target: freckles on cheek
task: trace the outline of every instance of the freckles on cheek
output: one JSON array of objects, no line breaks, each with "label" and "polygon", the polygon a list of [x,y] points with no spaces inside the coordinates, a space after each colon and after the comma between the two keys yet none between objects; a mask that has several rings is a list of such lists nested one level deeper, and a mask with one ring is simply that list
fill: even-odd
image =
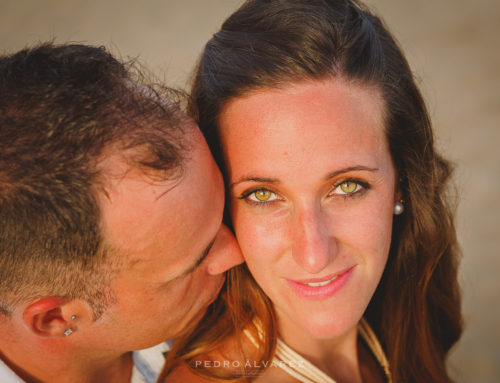
[{"label": "freckles on cheek", "polygon": [[256,222],[250,226],[240,227],[240,230],[236,232],[236,236],[241,248],[243,256],[250,271],[256,281],[267,294],[271,294],[273,290],[272,283],[279,269],[278,264],[280,249],[276,247],[276,242],[274,234],[271,230],[270,226]]},{"label": "freckles on cheek", "polygon": [[357,237],[361,246],[370,254],[374,257],[373,261],[385,263],[388,254],[392,236],[392,215],[388,215],[384,209],[378,209],[368,213],[357,230],[363,235],[358,235]]},{"label": "freckles on cheek", "polygon": [[232,216],[235,229],[236,237],[241,248],[246,261],[252,262],[267,262],[272,259],[273,254],[277,252],[277,247],[282,241],[279,231],[275,230],[275,226],[267,222],[266,218],[261,218],[248,214],[236,214]]},{"label": "freckles on cheek", "polygon": [[375,203],[370,203],[370,205],[358,210],[353,210],[341,218],[341,223],[336,226],[336,234],[340,241],[359,249],[363,249],[371,251],[378,249],[391,237],[392,225],[391,218],[387,215],[379,202]]},{"label": "freckles on cheek", "polygon": [[262,230],[257,227],[249,225],[239,225],[235,227],[236,235],[237,240],[241,248],[243,254],[246,260],[249,261],[259,257],[266,248],[265,244],[262,243],[265,236],[262,235]]}]

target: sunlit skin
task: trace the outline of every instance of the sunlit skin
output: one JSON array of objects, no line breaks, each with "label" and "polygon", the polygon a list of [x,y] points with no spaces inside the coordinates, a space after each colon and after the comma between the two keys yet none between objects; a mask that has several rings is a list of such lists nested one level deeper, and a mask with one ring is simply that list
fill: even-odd
[{"label": "sunlit skin", "polygon": [[[4,340],[0,354],[3,360],[27,382],[104,382],[115,383],[130,382],[133,363],[130,351],[148,348],[188,331],[200,320],[209,304],[215,299],[225,279],[225,271],[244,261],[233,234],[221,223],[224,203],[224,188],[222,177],[198,128],[194,124],[185,128],[189,152],[182,176],[174,180],[162,180],[157,177],[150,177],[124,160],[124,156],[134,155],[134,151],[112,153],[102,161],[102,187],[107,192],[97,191],[101,223],[106,240],[111,249],[113,277],[111,287],[115,301],[96,322],[92,321],[92,311],[85,301],[78,300],[55,302],[51,297],[35,304],[29,302],[17,308],[11,321],[1,328],[0,334]],[[70,326],[74,332],[67,338],[62,334]],[[50,315],[42,315],[44,310],[49,310]]]},{"label": "sunlit skin", "polygon": [[[224,280],[226,270],[242,262],[241,254],[234,237],[225,226],[221,225],[224,200],[222,177],[198,128],[194,125],[189,129],[188,137],[192,146],[183,176],[178,180],[163,181],[151,179],[136,168],[129,169],[124,178],[118,164],[109,167],[115,170],[106,186],[109,198],[101,195],[102,217],[107,238],[118,253],[125,257],[112,287],[118,299],[103,319],[116,314],[114,333],[122,334],[124,348],[141,349],[178,336],[190,323],[200,319],[209,303],[215,298]],[[205,251],[209,250],[208,256],[197,266]],[[116,347],[119,341],[114,339],[109,343]]]},{"label": "sunlit skin", "polygon": [[[273,302],[278,319],[280,336],[286,343],[339,382],[362,382],[364,367],[360,366],[357,347],[357,326],[379,282],[386,263],[390,246],[394,203],[398,198],[395,173],[383,127],[383,103],[377,89],[336,80],[305,82],[276,89],[259,90],[229,102],[224,108],[219,120],[223,152],[227,170],[231,214],[237,238],[249,268],[258,283]],[[306,284],[322,282],[325,286],[311,287]]]}]

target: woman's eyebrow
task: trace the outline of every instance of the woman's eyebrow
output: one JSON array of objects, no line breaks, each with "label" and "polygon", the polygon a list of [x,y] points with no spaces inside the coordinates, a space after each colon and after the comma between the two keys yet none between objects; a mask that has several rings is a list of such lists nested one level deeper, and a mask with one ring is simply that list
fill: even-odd
[{"label": "woman's eyebrow", "polygon": [[353,171],[367,171],[372,172],[379,171],[379,169],[377,168],[373,168],[361,165],[355,165],[357,166],[353,166],[334,171],[333,171],[329,173],[324,177],[324,181],[327,181],[341,174]]},{"label": "woman's eyebrow", "polygon": [[247,175],[242,177],[237,181],[235,182],[230,184],[229,187],[232,188],[238,184],[244,182],[256,182],[261,183],[272,184],[277,185],[281,183],[281,181],[277,179],[271,178],[267,178],[259,177],[251,175]]},{"label": "woman's eyebrow", "polygon": [[[270,178],[260,177],[252,175],[245,175],[235,182],[230,184],[229,187],[232,188],[240,183],[245,182],[253,182],[271,184],[278,185],[282,182],[276,178]],[[365,171],[374,172],[380,170],[377,168],[373,168],[361,165],[357,165],[333,171],[329,173],[324,177],[324,181],[330,180],[330,179],[335,177],[343,173],[354,171]]]}]

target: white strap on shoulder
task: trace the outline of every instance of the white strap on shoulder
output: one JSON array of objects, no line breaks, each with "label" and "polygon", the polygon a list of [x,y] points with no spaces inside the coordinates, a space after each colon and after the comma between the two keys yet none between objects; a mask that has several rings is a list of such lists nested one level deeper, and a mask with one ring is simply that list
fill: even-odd
[{"label": "white strap on shoulder", "polygon": [[[278,338],[277,342],[275,356],[273,362],[274,363],[296,379],[303,383],[336,383],[335,381],[292,349]],[[365,319],[361,318],[358,327],[358,331],[360,335],[366,343],[377,360],[384,370],[388,383],[392,383],[392,379],[387,358],[375,334]],[[257,348],[259,346],[248,330],[244,330],[246,335]]]}]

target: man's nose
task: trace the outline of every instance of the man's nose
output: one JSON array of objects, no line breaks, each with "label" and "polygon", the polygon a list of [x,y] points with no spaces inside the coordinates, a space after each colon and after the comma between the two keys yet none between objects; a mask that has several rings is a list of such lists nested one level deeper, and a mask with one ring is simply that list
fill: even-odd
[{"label": "man's nose", "polygon": [[235,266],[244,262],[244,260],[239,246],[233,234],[223,223],[220,228],[208,259],[209,263],[207,269],[208,273],[212,275],[220,274]]},{"label": "man's nose", "polygon": [[337,253],[337,243],[335,238],[331,232],[328,219],[319,207],[304,207],[299,210],[294,222],[294,227],[291,232],[293,236],[293,241],[292,256],[295,262],[301,266],[306,271],[311,274],[318,274],[328,266],[333,260]]}]

